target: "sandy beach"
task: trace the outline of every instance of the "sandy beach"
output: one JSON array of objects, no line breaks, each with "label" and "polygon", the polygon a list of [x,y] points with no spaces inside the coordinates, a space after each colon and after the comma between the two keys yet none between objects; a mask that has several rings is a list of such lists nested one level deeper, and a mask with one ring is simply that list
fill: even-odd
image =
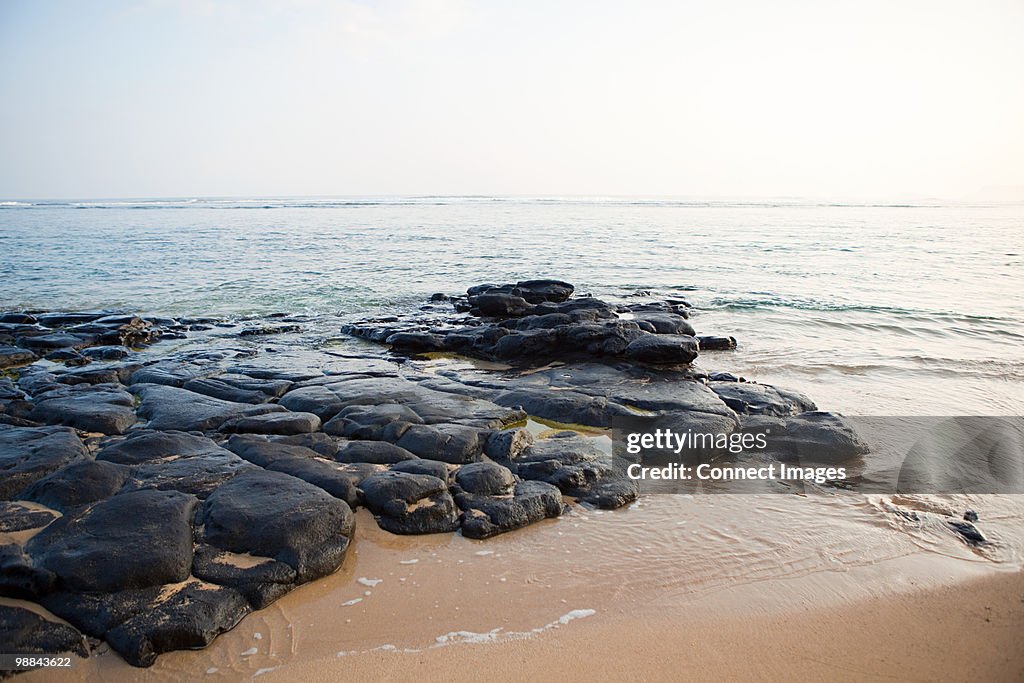
[{"label": "sandy beach", "polygon": [[[963,573],[954,569],[957,578],[922,575],[919,580],[866,583],[880,574],[909,568],[892,566],[847,576],[761,582],[670,604],[622,604],[595,614],[541,627],[540,632],[489,636],[467,633],[445,645],[420,648],[379,647],[337,655],[334,635],[349,628],[343,610],[318,596],[307,596],[303,618],[314,614],[317,621],[293,625],[310,633],[291,644],[277,639],[273,618],[249,619],[204,652],[167,654],[152,670],[133,669],[111,654],[77,663],[71,673],[30,672],[24,680],[176,680],[184,670],[213,681],[258,675],[261,681],[407,680],[414,676],[430,680],[520,680],[550,676],[596,680],[739,680],[878,680],[1017,681],[1024,673],[1024,575],[1018,571]],[[398,620],[398,615],[383,613],[367,630],[387,634],[392,640],[416,642],[423,637],[424,624]],[[244,644],[275,643],[288,649],[286,663],[273,664],[267,656],[238,656]],[[515,623],[529,617],[520,605],[508,602],[497,620]],[[858,598],[841,596],[847,589]]]},{"label": "sandy beach", "polygon": [[[645,680],[684,679],[855,680],[884,677],[900,680],[1018,680],[1024,668],[1024,578],[1010,555],[983,557],[968,549],[880,524],[842,523],[860,503],[823,517],[836,503],[795,496],[702,496],[690,500],[653,495],[634,508],[606,513],[583,511],[483,542],[445,535],[398,537],[378,529],[364,509],[356,516],[360,531],[347,562],[336,574],[300,588],[245,620],[204,650],[166,653],[149,669],[135,669],[104,648],[66,673],[32,672],[25,680],[144,681],[178,679],[184,671],[211,680],[404,680],[412,676],[476,681],[481,675],[506,680],[554,675],[612,681],[628,676]],[[992,513],[988,533],[1002,545],[1013,540],[1017,526],[1010,517],[999,526],[999,499],[981,508]],[[761,545],[772,529],[786,534],[771,551]],[[873,504],[863,503],[862,516],[883,515]],[[690,517],[686,524],[666,523],[682,511]],[[682,544],[675,528],[698,540]],[[833,553],[840,546],[848,550],[841,564]],[[632,527],[637,537],[624,542],[622,533]],[[643,533],[643,528],[669,529],[674,533]]]},{"label": "sandy beach", "polygon": [[[754,607],[756,601],[739,608],[720,596],[698,601],[686,608],[628,611],[588,619],[550,634],[495,644],[466,644],[416,653],[370,652],[350,657],[314,659],[269,672],[265,680],[408,680],[409,676],[451,680],[518,680],[548,677],[597,680],[876,680],[1019,681],[1024,672],[1024,575],[1011,573],[953,585],[863,599],[845,605],[824,607],[795,601],[788,609],[772,610]],[[760,585],[754,593],[774,587]]]}]

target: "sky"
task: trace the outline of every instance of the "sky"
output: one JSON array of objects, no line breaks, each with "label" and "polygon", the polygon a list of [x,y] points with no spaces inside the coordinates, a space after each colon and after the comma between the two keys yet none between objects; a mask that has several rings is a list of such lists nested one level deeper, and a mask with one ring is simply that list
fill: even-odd
[{"label": "sky", "polygon": [[919,197],[1024,199],[1024,3],[1019,0],[806,0],[742,0],[639,2],[463,2],[459,0],[384,0],[377,2],[250,0],[101,1],[0,0],[0,198],[68,198],[439,194],[448,195],[623,195],[709,197]]}]

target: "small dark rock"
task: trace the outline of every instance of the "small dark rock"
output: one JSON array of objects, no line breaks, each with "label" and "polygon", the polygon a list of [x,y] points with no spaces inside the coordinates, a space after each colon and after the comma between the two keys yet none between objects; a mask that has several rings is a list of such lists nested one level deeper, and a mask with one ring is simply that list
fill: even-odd
[{"label": "small dark rock", "polygon": [[0,346],[0,369],[18,366],[30,363],[36,360],[37,356],[31,351],[21,348],[9,346]]},{"label": "small dark rock", "polygon": [[455,481],[459,488],[468,493],[485,496],[497,496],[510,495],[516,484],[516,478],[509,469],[498,464],[489,462],[478,462],[461,466],[456,473]]},{"label": "small dark rock", "polygon": [[313,580],[334,572],[341,565],[356,523],[348,505],[315,486],[283,473],[257,470],[242,474],[221,486],[202,504],[196,522],[202,529],[201,540],[220,549],[238,553],[248,553],[279,560],[296,570],[298,584]]},{"label": "small dark rock", "polygon": [[734,337],[728,336],[698,336],[697,339],[700,351],[719,350],[731,350],[737,348],[737,341]]},{"label": "small dark rock", "polygon": [[350,441],[339,448],[335,457],[339,462],[348,463],[360,462],[385,465],[395,464],[403,461],[419,459],[416,455],[406,449],[390,443],[379,441]]},{"label": "small dark rock", "polygon": [[542,520],[559,516],[564,508],[561,494],[556,486],[538,481],[519,482],[515,487],[513,495],[498,497],[461,493],[457,494],[455,500],[463,511],[461,519],[462,534],[468,538],[482,539],[523,527]]},{"label": "small dark rock", "polygon": [[239,333],[240,336],[258,336],[279,334],[293,332],[297,332],[301,330],[301,326],[296,324],[285,324],[281,325],[265,325],[243,328]]},{"label": "small dark rock", "polygon": [[119,491],[128,478],[129,468],[115,463],[90,460],[80,460],[69,464],[35,482],[20,494],[19,498],[35,502],[65,513],[81,506],[90,504],[109,498]]},{"label": "small dark rock", "polygon": [[986,544],[988,540],[974,525],[968,521],[960,521],[952,520],[947,522],[948,526],[955,532],[960,535],[963,540],[970,545],[974,546]]},{"label": "small dark rock", "polygon": [[438,478],[426,475],[412,474],[396,471],[390,471],[370,476],[361,483],[365,504],[374,513],[381,528],[396,534],[421,534],[451,532],[458,528],[459,519],[454,501],[448,491],[446,482]]},{"label": "small dark rock", "polygon": [[293,412],[283,412],[252,416],[233,418],[221,425],[220,431],[227,433],[250,433],[257,434],[290,435],[315,432],[320,428],[321,423],[320,418],[311,413]]},{"label": "small dark rock", "polygon": [[632,360],[645,363],[660,364],[682,364],[691,362],[698,356],[698,349],[697,342],[693,337],[685,335],[649,335],[633,339],[625,349],[625,356]]},{"label": "small dark rock", "polygon": [[432,476],[448,483],[449,477],[449,465],[442,462],[426,459],[416,458],[402,461],[389,466],[391,471],[402,472],[410,474],[419,474]]},{"label": "small dark rock", "polygon": [[74,653],[82,657],[89,657],[89,649],[84,637],[80,632],[68,625],[48,620],[32,611],[17,606],[0,605],[0,641],[7,652],[28,655],[43,655],[52,656],[64,653]]}]

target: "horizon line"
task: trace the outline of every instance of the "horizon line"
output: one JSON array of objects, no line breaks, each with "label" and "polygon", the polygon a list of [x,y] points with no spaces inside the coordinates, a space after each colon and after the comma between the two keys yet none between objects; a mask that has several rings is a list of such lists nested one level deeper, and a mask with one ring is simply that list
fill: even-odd
[{"label": "horizon line", "polygon": [[797,194],[699,194],[563,193],[377,193],[351,194],[268,194],[171,194],[167,195],[101,196],[0,197],[0,203],[28,202],[112,202],[179,201],[251,200],[406,199],[519,199],[578,200],[624,199],[662,201],[742,201],[746,203],[778,201],[853,202],[860,203],[951,202],[1024,203],[1024,194],[1017,197],[961,197],[915,194],[860,195],[818,194],[801,195]]}]

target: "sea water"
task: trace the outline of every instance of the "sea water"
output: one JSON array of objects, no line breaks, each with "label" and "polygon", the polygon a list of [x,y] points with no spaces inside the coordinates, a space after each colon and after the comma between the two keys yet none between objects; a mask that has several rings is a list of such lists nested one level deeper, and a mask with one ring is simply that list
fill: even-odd
[{"label": "sea water", "polygon": [[380,198],[251,198],[82,201],[6,201],[0,204],[0,309],[117,309],[163,315],[239,315],[276,312],[350,314],[417,306],[433,292],[457,293],[476,283],[547,277],[564,279],[597,296],[621,296],[639,292],[686,299],[694,305],[693,323],[701,333],[734,335],[740,342],[736,352],[703,355],[701,362],[708,370],[726,370],[805,391],[823,406],[856,414],[1023,414],[1024,402],[1024,204],[855,204],[816,200],[745,201],[613,198],[388,197]]}]

